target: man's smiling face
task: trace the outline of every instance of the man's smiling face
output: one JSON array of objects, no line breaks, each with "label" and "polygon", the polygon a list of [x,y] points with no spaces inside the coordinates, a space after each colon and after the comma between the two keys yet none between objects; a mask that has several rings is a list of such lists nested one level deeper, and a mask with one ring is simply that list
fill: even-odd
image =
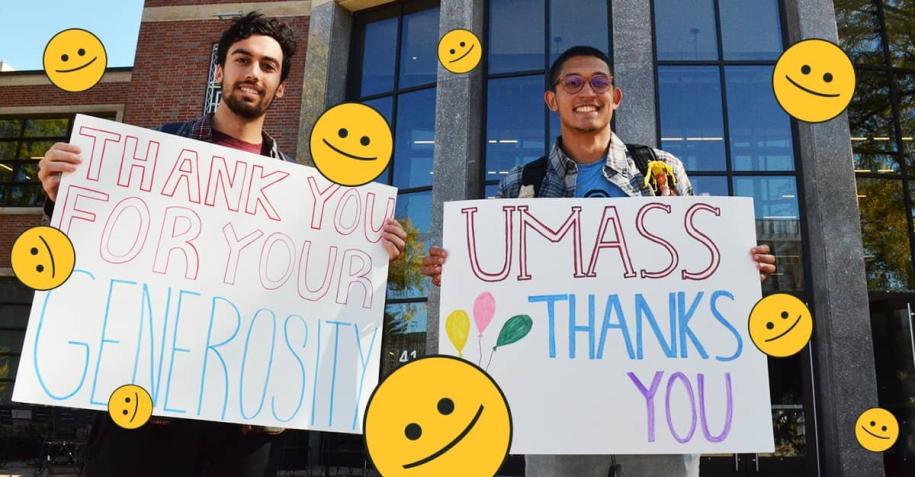
[{"label": "man's smiling face", "polygon": [[283,55],[281,45],[272,37],[261,35],[254,35],[231,44],[226,56],[225,64],[217,66],[216,80],[222,83],[223,100],[232,112],[247,119],[255,119],[264,115],[274,99],[282,97],[285,91],[285,83],[280,81]]},{"label": "man's smiling face", "polygon": [[562,84],[555,85],[554,89],[545,93],[544,99],[552,111],[558,111],[561,127],[584,132],[598,131],[608,127],[612,118],[613,112],[619,105],[622,95],[620,90],[614,86],[601,93],[595,92],[589,81],[596,74],[605,75],[611,77],[609,66],[599,58],[591,56],[575,56],[567,60],[562,66],[559,77],[556,81],[569,75],[577,75],[584,79],[584,84],[580,91],[573,93],[568,93]]}]

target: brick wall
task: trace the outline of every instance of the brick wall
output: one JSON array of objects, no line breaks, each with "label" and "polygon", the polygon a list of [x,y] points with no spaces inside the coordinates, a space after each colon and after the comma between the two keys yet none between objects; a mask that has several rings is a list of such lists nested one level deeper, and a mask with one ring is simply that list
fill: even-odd
[{"label": "brick wall", "polygon": [[17,86],[8,86],[0,87],[0,107],[45,106],[65,106],[87,104],[124,104],[128,90],[128,83],[100,83],[88,91],[76,93],[64,91],[51,84],[43,85]]},{"label": "brick wall", "polygon": [[[186,5],[207,5],[229,3],[239,3],[239,0],[146,0],[144,6],[149,7],[175,6]],[[277,1],[275,0],[246,0],[245,3],[256,3],[260,2]]]},{"label": "brick wall", "polygon": [[[133,77],[128,93],[125,122],[143,127],[155,127],[163,123],[186,120],[199,116],[203,112],[212,46],[230,22],[215,19],[209,20],[158,22],[146,22],[141,25],[133,71]],[[277,139],[282,150],[290,156],[295,157],[308,27],[308,17],[283,18],[297,31],[297,52],[292,61],[284,98],[275,101],[268,113],[265,129]],[[147,1],[147,6],[159,3]],[[189,2],[194,3],[214,3],[210,2]]]},{"label": "brick wall", "polygon": [[15,240],[23,231],[34,226],[42,225],[42,214],[37,215],[0,215],[0,268],[8,268],[11,266],[10,261],[11,248]]}]

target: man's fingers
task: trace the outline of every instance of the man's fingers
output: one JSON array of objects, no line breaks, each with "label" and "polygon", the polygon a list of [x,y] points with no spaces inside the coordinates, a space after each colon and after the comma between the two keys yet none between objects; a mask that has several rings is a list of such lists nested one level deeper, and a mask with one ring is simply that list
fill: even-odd
[{"label": "man's fingers", "polygon": [[406,239],[407,235],[406,231],[402,228],[398,222],[392,220],[392,221],[386,224],[383,229],[386,232],[392,233],[403,239]]},{"label": "man's fingers", "polygon": [[775,273],[776,269],[775,265],[760,263],[759,265],[759,269],[761,273],[770,274]]},{"label": "man's fingers", "polygon": [[392,243],[396,246],[398,250],[404,250],[406,242],[399,236],[393,233],[387,232],[383,235],[383,239],[388,242]]},{"label": "man's fingers", "polygon": [[58,142],[53,145],[48,151],[55,150],[69,152],[77,154],[81,153],[81,148],[74,144],[66,143],[62,142]]},{"label": "man's fingers", "polygon": [[429,251],[430,255],[445,258],[443,257],[447,257],[447,252],[443,249],[440,247],[436,246],[432,246]]},{"label": "man's fingers", "polygon": [[76,170],[76,166],[71,163],[54,161],[56,162],[49,162],[39,165],[40,169],[39,174],[44,173],[46,176],[52,174],[67,172],[72,172]]},{"label": "man's fingers", "polygon": [[49,149],[45,155],[42,162],[64,162],[78,164],[82,162],[82,159],[78,152],[69,151],[57,149]]},{"label": "man's fingers", "polygon": [[764,254],[757,254],[759,255],[754,255],[754,259],[760,263],[773,264],[777,263],[774,255]]}]

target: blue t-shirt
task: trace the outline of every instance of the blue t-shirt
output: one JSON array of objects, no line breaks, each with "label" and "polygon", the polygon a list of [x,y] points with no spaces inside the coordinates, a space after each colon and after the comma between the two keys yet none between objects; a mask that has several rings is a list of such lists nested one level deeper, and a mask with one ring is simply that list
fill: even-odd
[{"label": "blue t-shirt", "polygon": [[580,198],[585,197],[625,197],[626,195],[621,188],[616,185],[609,182],[603,175],[603,167],[606,160],[598,160],[593,163],[585,165],[577,164],[578,171],[575,196]]}]

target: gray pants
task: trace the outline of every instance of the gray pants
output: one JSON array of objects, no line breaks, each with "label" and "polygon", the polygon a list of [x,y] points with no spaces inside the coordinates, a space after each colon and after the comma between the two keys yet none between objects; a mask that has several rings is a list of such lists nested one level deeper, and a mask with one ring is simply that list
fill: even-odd
[{"label": "gray pants", "polygon": [[610,473],[613,461],[620,466],[620,477],[699,477],[699,455],[680,454],[676,455],[533,455],[525,456],[526,468],[526,477],[607,477]]}]

